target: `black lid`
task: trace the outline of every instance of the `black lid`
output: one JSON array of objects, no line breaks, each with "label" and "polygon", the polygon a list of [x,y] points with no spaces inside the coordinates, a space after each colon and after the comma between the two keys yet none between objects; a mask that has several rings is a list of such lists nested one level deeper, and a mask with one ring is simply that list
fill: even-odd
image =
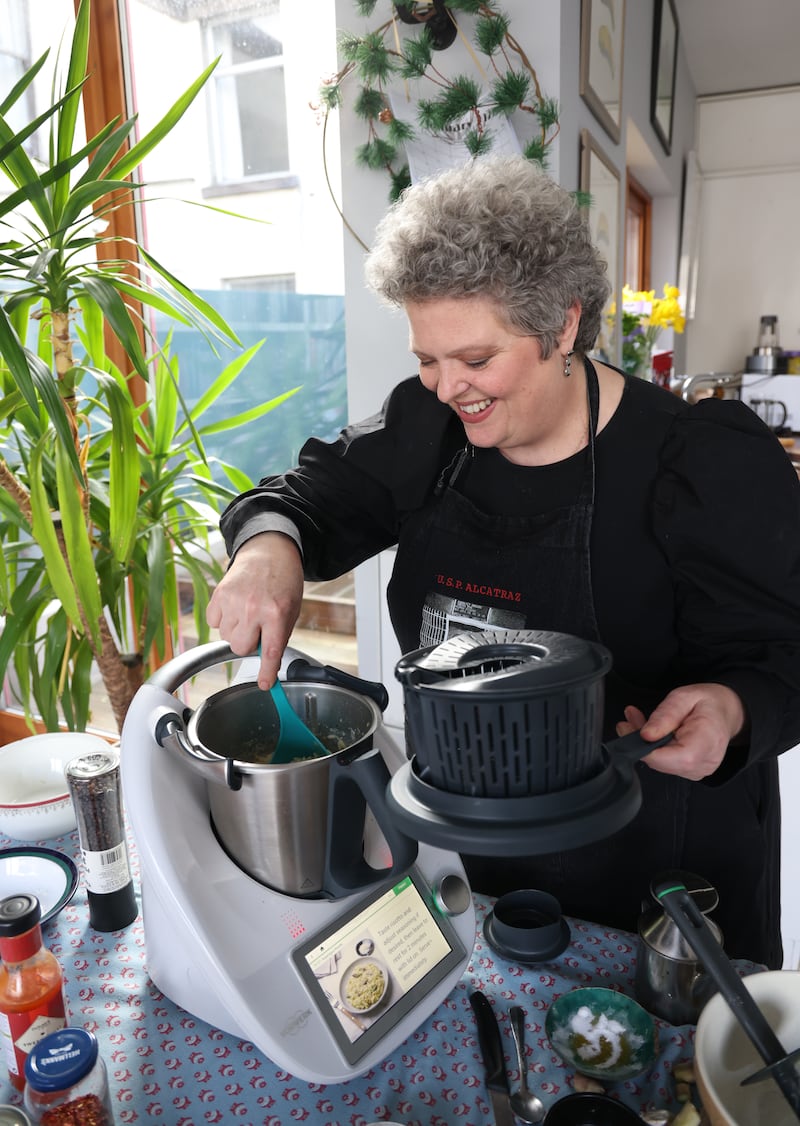
[{"label": "black lid", "polygon": [[41,908],[38,898],[31,894],[24,893],[10,896],[0,900],[0,939],[15,937],[25,933],[30,930],[41,920]]}]

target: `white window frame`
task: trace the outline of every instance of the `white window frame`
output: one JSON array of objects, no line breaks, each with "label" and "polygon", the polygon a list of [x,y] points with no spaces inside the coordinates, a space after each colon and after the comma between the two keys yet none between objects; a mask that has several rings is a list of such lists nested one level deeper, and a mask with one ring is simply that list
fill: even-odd
[{"label": "white window frame", "polygon": [[[212,178],[215,185],[262,183],[273,178],[277,180],[285,178],[291,169],[277,169],[268,173],[247,174],[244,170],[244,155],[238,125],[238,108],[235,102],[235,84],[225,80],[249,74],[260,73],[280,69],[283,73],[285,90],[285,54],[245,62],[225,64],[222,60],[213,73],[209,86],[209,119]],[[206,21],[203,28],[206,55],[210,62],[217,54],[213,39],[214,28],[246,20],[251,16],[280,13],[280,4],[275,0],[260,5],[244,7],[227,14],[225,19],[218,18]],[[287,153],[289,136],[288,120],[285,124]]]}]

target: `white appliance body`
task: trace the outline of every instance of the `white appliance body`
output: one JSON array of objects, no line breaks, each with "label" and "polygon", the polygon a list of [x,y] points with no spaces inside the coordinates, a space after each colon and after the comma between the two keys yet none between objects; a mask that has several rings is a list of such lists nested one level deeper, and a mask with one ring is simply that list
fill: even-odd
[{"label": "white appliance body", "polygon": [[[472,952],[475,936],[475,912],[470,895],[467,907],[449,919],[463,948],[459,962],[356,1062],[348,1062],[321,1014],[321,1006],[297,969],[291,950],[353,908],[366,894],[337,901],[293,898],[273,891],[247,876],[226,854],[211,828],[205,780],[157,743],[154,732],[160,715],[181,710],[174,695],[148,683],[136,694],[121,736],[122,779],[126,806],[140,862],[148,970],[157,988],[182,1008],[218,1028],[254,1043],[269,1059],[296,1076],[314,1082],[342,1082],[363,1073],[386,1057],[426,1020],[457,984]],[[421,844],[415,868],[429,887],[435,890],[447,875],[467,881],[458,855]]]},{"label": "white appliance body", "polygon": [[795,374],[770,375],[762,373],[743,373],[741,380],[740,398],[750,406],[753,401],[769,399],[783,402],[787,409],[787,418],[784,426],[794,432],[800,432],[800,376]]}]

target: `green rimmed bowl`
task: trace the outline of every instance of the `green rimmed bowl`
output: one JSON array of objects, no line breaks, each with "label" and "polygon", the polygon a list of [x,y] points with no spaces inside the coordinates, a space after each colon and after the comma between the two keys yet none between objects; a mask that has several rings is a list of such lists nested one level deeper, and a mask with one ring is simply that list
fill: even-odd
[{"label": "green rimmed bowl", "polygon": [[657,1031],[652,1017],[631,998],[614,990],[602,988],[579,988],[561,996],[551,1004],[546,1017],[545,1030],[554,1049],[567,1064],[582,1074],[610,1082],[627,1079],[648,1070],[654,1062],[657,1054]]}]

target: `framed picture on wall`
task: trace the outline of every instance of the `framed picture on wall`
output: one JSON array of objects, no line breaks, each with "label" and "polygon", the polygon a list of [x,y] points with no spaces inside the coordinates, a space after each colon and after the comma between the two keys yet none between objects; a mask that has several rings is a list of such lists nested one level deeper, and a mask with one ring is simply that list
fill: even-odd
[{"label": "framed picture on wall", "polygon": [[614,314],[621,308],[621,287],[619,275],[619,246],[621,195],[620,173],[588,131],[583,129],[580,140],[580,190],[590,197],[588,212],[589,224],[593,242],[607,262],[612,291],[602,319],[601,329],[593,354],[614,364],[619,364],[619,316]]},{"label": "framed picture on wall", "polygon": [[620,141],[623,62],[625,0],[582,0],[580,47],[580,93],[594,115],[615,143]]},{"label": "framed picture on wall", "polygon": [[669,156],[671,148],[679,27],[674,0],[656,0],[652,56],[651,89],[651,123],[665,151]]}]

